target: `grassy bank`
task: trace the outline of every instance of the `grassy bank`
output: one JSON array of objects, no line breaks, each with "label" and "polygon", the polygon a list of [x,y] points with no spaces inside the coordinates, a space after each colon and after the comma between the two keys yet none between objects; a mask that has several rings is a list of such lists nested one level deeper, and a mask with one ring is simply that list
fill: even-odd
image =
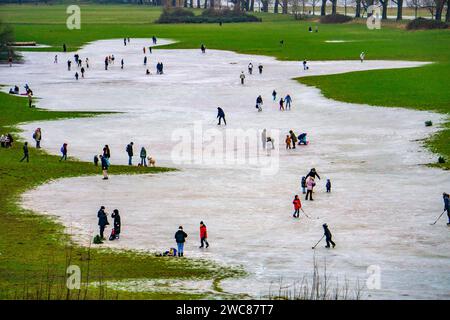
[{"label": "grassy bank", "polygon": [[[24,191],[54,179],[87,175],[96,175],[101,179],[100,168],[88,163],[72,160],[60,163],[58,157],[30,147],[30,163],[19,162],[22,156],[22,142],[16,142],[11,149],[0,148],[0,235],[0,299],[11,298],[66,298],[68,293],[64,286],[66,265],[77,265],[81,268],[83,281],[89,282],[126,279],[192,279],[220,279],[235,274],[235,270],[223,268],[211,263],[181,259],[160,258],[128,251],[118,251],[102,250],[97,247],[83,248],[72,244],[68,236],[64,234],[63,227],[51,219],[37,215],[20,207],[18,200]],[[26,107],[27,99],[0,93],[0,133],[15,132],[14,125],[27,121],[32,121],[91,116],[96,115],[91,113],[61,112],[52,112]],[[200,298],[204,296],[196,294],[163,293],[134,293],[122,291],[107,290],[103,287],[70,291],[70,298],[101,298],[116,299],[155,298],[159,299]],[[155,174],[172,170],[167,168],[143,168],[124,166],[111,166],[110,174]]]}]

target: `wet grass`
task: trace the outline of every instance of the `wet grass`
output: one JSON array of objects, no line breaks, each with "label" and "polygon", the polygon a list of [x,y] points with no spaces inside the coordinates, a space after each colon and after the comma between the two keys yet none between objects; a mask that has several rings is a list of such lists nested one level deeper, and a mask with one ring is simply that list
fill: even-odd
[{"label": "wet grass", "polygon": [[[19,162],[22,156],[22,142],[15,142],[12,148],[0,148],[0,299],[18,298],[23,299],[78,299],[116,299],[155,298],[160,299],[199,298],[199,294],[151,293],[135,293],[108,289],[104,287],[94,288],[87,286],[82,288],[81,293],[77,290],[68,293],[65,287],[66,277],[65,271],[68,265],[78,265],[81,269],[83,282],[101,281],[140,278],[155,279],[220,279],[236,275],[238,271],[216,265],[210,262],[185,259],[170,259],[129,251],[116,251],[100,249],[98,247],[86,248],[75,245],[64,231],[63,227],[52,219],[21,208],[19,201],[23,192],[51,180],[86,175],[97,175],[101,180],[101,169],[89,163],[72,160],[60,163],[57,156],[50,155],[41,150],[30,148],[30,163]],[[95,116],[97,113],[55,112],[27,108],[26,98],[0,93],[0,134],[10,132],[17,133],[16,124],[26,121],[46,120],[78,117]],[[110,174],[154,174],[174,170],[169,168],[146,168],[123,166],[111,166]]]}]

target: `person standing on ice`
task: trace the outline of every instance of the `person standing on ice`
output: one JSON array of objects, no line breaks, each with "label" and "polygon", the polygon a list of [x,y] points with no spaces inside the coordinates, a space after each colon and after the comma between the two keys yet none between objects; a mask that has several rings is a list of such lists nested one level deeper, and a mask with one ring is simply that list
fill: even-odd
[{"label": "person standing on ice", "polygon": [[326,188],[326,192],[329,193],[331,192],[331,183],[330,179],[327,179]]},{"label": "person standing on ice", "polygon": [[104,155],[100,155],[102,170],[103,176],[103,180],[108,180],[108,172],[109,164],[108,160]]},{"label": "person standing on ice", "polygon": [[243,71],[241,71],[240,78],[242,86],[243,84],[244,86],[245,75]]},{"label": "person standing on ice", "polygon": [[40,148],[40,144],[42,137],[41,128],[37,128],[34,133],[33,136],[33,138],[36,142],[36,148],[38,149]]},{"label": "person standing on ice", "polygon": [[218,125],[221,125],[221,120],[223,119],[224,124],[226,125],[225,114],[222,108],[219,107],[217,108],[218,112],[217,117],[215,117],[219,119]]},{"label": "person standing on ice", "polygon": [[291,109],[291,105],[292,99],[290,95],[288,93],[285,98],[285,101],[286,111],[289,107],[289,111]]},{"label": "person standing on ice", "polygon": [[89,68],[89,59],[87,58],[85,59],[86,67],[88,70]]},{"label": "person standing on ice", "polygon": [[186,239],[189,236],[183,231],[183,227],[181,226],[179,226],[179,228],[177,232],[175,233],[175,237],[174,237],[176,241],[178,250],[178,255],[179,257],[183,257],[184,253],[184,246]]},{"label": "person standing on ice", "polygon": [[209,246],[209,244],[207,240],[207,229],[205,224],[204,224],[202,220],[200,223],[200,236],[201,244],[199,248],[203,248],[204,246],[204,244],[206,244],[206,248],[210,247]]},{"label": "person standing on ice", "polygon": [[279,103],[279,109],[280,111],[284,111],[285,110],[284,107],[284,102],[283,98],[280,98]]},{"label": "person standing on ice", "polygon": [[143,53],[146,54],[146,47],[144,45],[143,49]]},{"label": "person standing on ice", "polygon": [[121,230],[121,218],[118,209],[114,209],[112,214],[111,215],[111,216],[114,220],[114,231],[115,239],[119,239]]},{"label": "person standing on ice", "polygon": [[250,62],[248,66],[248,71],[250,75],[252,74],[253,66],[254,65]]},{"label": "person standing on ice", "polygon": [[306,194],[306,178],[304,175],[301,180],[301,186],[303,195],[304,194]]},{"label": "person standing on ice", "polygon": [[140,165],[143,166],[147,167],[146,156],[147,158],[147,152],[145,148],[143,147],[142,147],[140,152],[140,156],[141,160]]},{"label": "person standing on ice", "polygon": [[85,70],[84,67],[81,67],[81,71],[80,69],[82,77],[83,79],[84,77]]},{"label": "person standing on ice", "polygon": [[276,100],[277,93],[274,89],[272,93],[273,101],[277,101]]},{"label": "person standing on ice", "polygon": [[54,58],[54,63],[57,64],[58,62],[58,57],[56,54]]},{"label": "person standing on ice", "polygon": [[201,52],[204,53],[206,52],[206,48],[203,43],[202,45],[201,43]]},{"label": "person standing on ice", "polygon": [[261,136],[261,138],[263,149],[266,149],[267,137],[267,133],[266,129],[263,129]]},{"label": "person standing on ice", "polygon": [[123,39],[124,45],[125,47],[127,44],[126,38]]},{"label": "person standing on ice", "polygon": [[134,143],[132,142],[131,142],[127,145],[126,150],[127,153],[129,158],[128,165],[130,165],[131,167],[132,163],[133,151],[133,147]]},{"label": "person standing on ice", "polygon": [[152,38],[153,44],[156,44],[157,43],[157,39],[154,35]]},{"label": "person standing on ice", "polygon": [[104,240],[105,240],[104,236],[104,232],[106,225],[109,225],[108,218],[107,220],[107,215],[105,211],[105,207],[103,206],[101,206],[100,210],[99,210],[97,215],[98,219],[98,223],[99,227],[100,237]]},{"label": "person standing on ice", "polygon": [[62,155],[59,161],[65,160],[65,161],[67,160],[67,156],[68,150],[67,148],[68,144],[66,143],[64,143],[60,150],[62,154]]},{"label": "person standing on ice", "polygon": [[108,65],[109,61],[108,63],[108,57],[105,57],[105,61],[104,62],[105,66],[105,70],[108,70]]},{"label": "person standing on ice", "polygon": [[310,68],[308,68],[306,59],[304,60],[303,61],[303,68],[304,70],[308,70]]},{"label": "person standing on ice", "polygon": [[67,61],[68,71],[72,70],[71,69],[71,60],[69,60]]},{"label": "person standing on ice", "polygon": [[306,178],[306,185],[307,191],[305,199],[306,200],[310,199],[310,201],[313,201],[313,196],[312,198],[313,193],[313,189],[315,185],[315,182],[313,177],[310,176]]},{"label": "person standing on ice", "polygon": [[321,179],[317,172],[316,173],[316,169],[314,168],[312,168],[308,174],[307,173],[306,178],[311,177],[316,178],[316,176],[319,180]]},{"label": "person standing on ice", "polygon": [[75,75],[75,79],[78,80],[79,78],[78,72],[76,72]]},{"label": "person standing on ice", "polygon": [[326,244],[325,248],[330,248],[330,244],[331,244],[333,248],[337,245],[332,241],[332,235],[329,229],[327,223],[323,224],[324,234],[326,240]]},{"label": "person standing on ice", "polygon": [[447,224],[448,225],[450,225],[450,205],[449,194],[448,194],[444,192],[443,195],[444,207],[444,211],[447,211],[447,214],[449,221]]},{"label": "person standing on ice", "polygon": [[259,112],[263,111],[262,110],[263,100],[261,96],[262,95],[259,95],[256,100],[256,107],[257,107]]},{"label": "person standing on ice", "polygon": [[259,73],[260,74],[262,74],[263,69],[263,65],[261,63],[258,65]]},{"label": "person standing on ice", "polygon": [[295,149],[296,147],[296,142],[298,141],[296,136],[294,132],[292,131],[294,130],[290,130],[289,133],[291,138],[292,144],[293,145],[292,148]]},{"label": "person standing on ice", "polygon": [[301,202],[298,196],[299,195],[295,195],[295,197],[293,201],[294,209],[295,210],[293,216],[295,218],[299,218],[299,212],[301,208]]},{"label": "person standing on ice", "polygon": [[144,60],[144,65],[147,65],[147,58],[145,55]]}]

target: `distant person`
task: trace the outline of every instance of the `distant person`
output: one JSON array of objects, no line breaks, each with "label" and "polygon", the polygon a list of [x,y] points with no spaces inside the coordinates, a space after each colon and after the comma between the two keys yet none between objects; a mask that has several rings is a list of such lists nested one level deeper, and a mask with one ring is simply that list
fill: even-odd
[{"label": "distant person", "polygon": [[98,166],[99,160],[99,158],[96,154],[93,159],[95,167],[96,166]]},{"label": "distant person", "polygon": [[274,89],[272,93],[273,101],[276,101],[277,93]]},{"label": "distant person", "polygon": [[261,96],[262,95],[259,95],[256,100],[256,107],[260,113],[262,110],[263,100]]},{"label": "distant person", "polygon": [[126,38],[123,39],[124,46],[128,45],[127,44]]},{"label": "distant person", "polygon": [[201,52],[204,53],[206,52],[206,48],[203,43],[202,45],[201,43]]},{"label": "distant person", "polygon": [[104,240],[105,240],[104,235],[104,231],[106,226],[109,225],[108,218],[107,220],[107,215],[105,211],[105,207],[103,206],[101,206],[100,210],[99,210],[97,215],[98,219],[99,230],[100,232],[100,237]]},{"label": "distant person", "polygon": [[61,148],[60,150],[62,154],[62,155],[59,161],[61,162],[63,160],[67,160],[67,156],[68,150],[67,148],[68,144],[66,143],[64,143]]},{"label": "distant person", "polygon": [[296,149],[296,144],[298,140],[296,134],[292,131],[294,130],[290,130],[289,133],[291,138],[292,144],[292,148],[295,149]]},{"label": "distant person", "polygon": [[149,69],[146,69],[146,75],[150,75],[151,74]]},{"label": "distant person", "polygon": [[175,234],[175,237],[174,237],[176,241],[178,250],[178,255],[179,257],[183,257],[184,255],[184,246],[186,239],[189,236],[183,231],[183,227],[181,225],[178,230]]},{"label": "distant person", "polygon": [[105,57],[104,66],[105,64],[105,70],[108,70],[108,67],[109,61],[108,57]]},{"label": "distant person", "polygon": [[69,60],[67,61],[68,71],[72,70],[71,69],[71,60]]},{"label": "distant person", "polygon": [[444,192],[443,195],[444,206],[444,210],[445,212],[446,210],[449,221],[447,224],[448,225],[450,225],[450,205],[449,194],[448,194]]},{"label": "distant person", "polygon": [[258,65],[259,73],[260,74],[262,74],[263,69],[263,65],[261,64]]},{"label": "distant person", "polygon": [[365,58],[365,54],[366,53],[362,52],[361,51],[360,58],[361,63],[363,63]]},{"label": "distant person", "polygon": [[133,147],[134,143],[132,142],[131,142],[127,145],[126,150],[127,153],[129,158],[128,165],[130,165],[131,167],[132,163],[133,151]]},{"label": "distant person", "polygon": [[244,85],[245,75],[243,71],[241,71],[240,78],[241,84]]},{"label": "distant person", "polygon": [[298,195],[295,195],[293,202],[294,208],[294,212],[293,217],[295,218],[299,218],[299,212],[301,208],[301,202]]},{"label": "distant person", "polygon": [[144,65],[147,65],[147,58],[145,55],[144,60]]},{"label": "distant person", "polygon": [[33,134],[33,138],[36,142],[36,148],[38,149],[40,148],[40,144],[42,137],[41,128],[37,128]]},{"label": "distant person", "polygon": [[26,159],[27,163],[29,162],[29,157],[28,142],[25,142],[23,148],[23,156],[21,160],[19,161],[22,162]]},{"label": "distant person", "polygon": [[144,45],[143,49],[143,53],[146,54],[146,47]]},{"label": "distant person", "polygon": [[67,50],[66,44],[64,42],[63,47],[63,52],[66,52]]},{"label": "distant person", "polygon": [[286,149],[291,149],[291,139],[290,135],[286,135],[285,143],[286,145]]},{"label": "distant person", "polygon": [[333,248],[337,245],[332,241],[332,235],[329,229],[327,223],[323,224],[324,233],[326,240],[326,248],[330,248],[330,244],[331,244]]},{"label": "distant person", "polygon": [[84,77],[85,70],[84,67],[81,67],[81,71],[80,69],[82,77],[83,79]]},{"label": "distant person", "polygon": [[319,30],[318,29],[318,25],[316,25],[315,27],[315,31],[317,34]]},{"label": "distant person", "polygon": [[310,25],[308,28],[309,33],[310,32],[312,32],[312,27]]},{"label": "distant person", "polygon": [[79,78],[78,72],[76,72],[75,75],[75,79],[78,80]]},{"label": "distant person", "polygon": [[30,109],[31,108],[33,107],[33,96],[31,91],[29,91],[27,95],[28,99],[28,103]]},{"label": "distant person", "polygon": [[121,59],[121,69],[125,68],[124,67],[124,61],[125,60]]},{"label": "distant person", "polygon": [[313,201],[313,189],[315,185],[315,182],[313,177],[310,176],[306,178],[306,185],[307,191],[305,199],[306,200],[310,199],[310,201]]},{"label": "distant person", "polygon": [[302,65],[303,63],[303,70],[308,70],[309,68],[307,65],[307,60],[305,60],[307,59],[303,60]]},{"label": "distant person", "polygon": [[331,192],[331,183],[330,179],[327,179],[326,186],[326,192],[329,193]]},{"label": "distant person", "polygon": [[218,125],[221,125],[221,120],[223,119],[224,124],[226,125],[225,114],[222,108],[219,107],[217,108],[218,112],[217,117],[215,117],[219,119]]},{"label": "distant person", "polygon": [[250,62],[248,66],[248,72],[251,76],[253,68],[253,64]]},{"label": "distant person", "polygon": [[119,239],[120,238],[121,228],[121,218],[118,209],[114,209],[112,214],[111,215],[111,216],[114,220],[113,224],[114,228],[114,233],[115,239]]},{"label": "distant person", "polygon": [[284,102],[283,98],[280,98],[279,103],[279,109],[280,111],[284,111],[285,110],[284,107]]},{"label": "distant person", "polygon": [[306,178],[304,175],[301,179],[301,183],[302,193],[305,194],[306,194]]},{"label": "distant person", "polygon": [[207,228],[205,224],[204,224],[202,220],[200,223],[200,238],[201,244],[199,248],[203,248],[204,246],[204,244],[206,244],[206,248],[210,247],[209,246],[209,244],[207,240]]},{"label": "distant person", "polygon": [[291,105],[292,99],[290,95],[288,93],[285,98],[285,101],[286,111],[289,107],[289,111],[291,109]]},{"label": "distant person", "polygon": [[106,157],[102,155],[100,155],[101,165],[102,166],[103,180],[107,180],[109,179],[108,175],[109,163]]},{"label": "distant person", "polygon": [[304,144],[305,145],[309,144],[308,143],[306,139],[307,133],[301,133],[298,137],[298,145]]},{"label": "distant person", "polygon": [[152,39],[154,46],[157,42],[157,39],[154,35],[152,38]]},{"label": "distant person", "polygon": [[88,70],[89,68],[89,59],[87,58],[85,59],[86,67]]},{"label": "distant person", "polygon": [[262,144],[263,149],[266,149],[267,137],[267,130],[265,129],[264,128],[261,134],[261,138]]},{"label": "distant person", "polygon": [[147,158],[147,152],[145,148],[143,146],[140,151],[140,156],[141,160],[140,165],[143,166],[147,167],[146,156]]},{"label": "distant person", "polygon": [[58,62],[58,55],[55,55],[54,58],[54,63],[57,64]]}]

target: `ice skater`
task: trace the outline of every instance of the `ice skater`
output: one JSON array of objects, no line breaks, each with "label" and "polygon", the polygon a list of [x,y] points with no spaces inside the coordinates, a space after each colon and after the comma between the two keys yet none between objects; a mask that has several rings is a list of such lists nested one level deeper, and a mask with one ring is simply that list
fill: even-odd
[{"label": "ice skater", "polygon": [[301,133],[298,137],[298,145],[304,144],[305,145],[309,144],[308,143],[306,139],[307,133]]},{"label": "ice skater", "polygon": [[248,72],[251,76],[253,68],[253,64],[250,62],[248,66]]},{"label": "ice skater", "polygon": [[152,41],[154,45],[157,44],[157,39],[154,35],[152,38]]},{"label": "ice skater", "polygon": [[241,71],[240,78],[241,84],[244,85],[245,75],[243,71]]},{"label": "ice skater", "polygon": [[295,195],[295,197],[293,201],[294,209],[295,210],[293,216],[295,218],[299,218],[299,212],[301,208],[301,202],[298,195]]},{"label": "ice skater", "polygon": [[80,69],[82,77],[83,79],[84,77],[85,70],[84,67],[81,67],[81,71]]},{"label": "ice skater", "polygon": [[144,64],[146,67],[147,63],[147,58],[145,55],[144,60]]},{"label": "ice skater", "polygon": [[98,223],[99,227],[100,237],[103,239],[101,240],[105,240],[104,235],[104,231],[106,226],[109,225],[108,218],[107,220],[107,215],[105,211],[105,207],[103,206],[101,206],[100,210],[99,210],[97,215],[98,219]]},{"label": "ice skater", "polygon": [[108,66],[109,62],[108,61],[108,57],[105,57],[104,66],[105,64],[105,70],[108,70]]},{"label": "ice skater", "polygon": [[225,114],[222,108],[219,107],[217,108],[218,112],[217,117],[215,117],[219,119],[218,125],[221,125],[221,121],[223,118],[224,125],[226,125]]},{"label": "ice skater", "polygon": [[326,244],[325,248],[330,248],[330,244],[331,244],[333,248],[337,245],[332,241],[332,235],[329,229],[327,223],[323,224],[324,234],[326,240]]},{"label": "ice skater", "polygon": [[184,255],[184,246],[186,239],[189,236],[183,231],[183,227],[181,226],[179,226],[179,228],[174,237],[176,241],[178,250],[178,255],[179,257],[183,257]]},{"label": "ice skater", "polygon": [[331,192],[331,183],[330,179],[327,179],[326,186],[326,192],[329,193]]},{"label": "ice skater", "polygon": [[75,79],[78,80],[79,79],[79,75],[77,71],[75,74]]},{"label": "ice skater", "polygon": [[301,183],[302,193],[305,194],[306,194],[306,178],[304,175],[301,179]]},{"label": "ice skater", "polygon": [[259,95],[256,100],[256,107],[260,113],[262,110],[263,100],[261,96],[262,95]]},{"label": "ice skater", "polygon": [[285,103],[286,111],[289,107],[289,111],[291,109],[291,105],[292,99],[290,95],[288,93],[285,98]]},{"label": "ice skater", "polygon": [[284,102],[283,98],[280,98],[279,103],[279,110],[281,111],[285,111],[284,106]]},{"label": "ice skater", "polygon": [[277,101],[276,100],[277,93],[274,89],[272,93],[273,101]]},{"label": "ice skater", "polygon": [[133,151],[133,147],[134,143],[132,142],[130,142],[126,147],[126,151],[128,155],[129,161],[128,160],[128,165],[131,166],[132,164]]},{"label": "ice skater", "polygon": [[261,64],[258,65],[259,74],[262,74],[263,69],[263,65]]},{"label": "ice skater", "polygon": [[124,69],[124,61],[125,60],[121,59],[121,69]]},{"label": "ice skater", "polygon": [[204,244],[206,244],[206,248],[210,247],[209,246],[209,244],[207,240],[207,228],[205,224],[204,224],[202,220],[200,223],[200,238],[201,244],[199,248],[203,248],[204,246]]},{"label": "ice skater", "polygon": [[68,60],[67,63],[68,71],[71,71],[71,60]]}]

